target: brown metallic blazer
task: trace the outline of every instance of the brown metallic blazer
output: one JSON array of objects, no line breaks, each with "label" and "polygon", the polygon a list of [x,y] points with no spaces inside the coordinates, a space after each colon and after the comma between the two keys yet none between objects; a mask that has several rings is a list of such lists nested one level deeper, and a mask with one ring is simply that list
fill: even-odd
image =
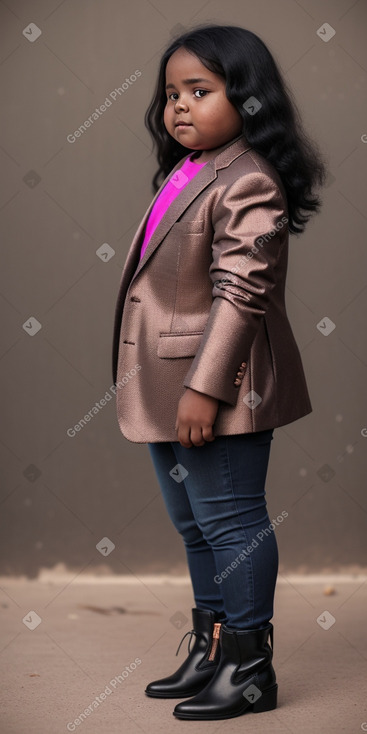
[{"label": "brown metallic blazer", "polygon": [[232,141],[201,169],[171,204],[154,232],[143,257],[139,260],[145,225],[152,206],[162,188],[188,156],[180,160],[162,184],[141,222],[130,247],[123,270],[116,305],[113,342],[113,378],[116,390],[118,423],[124,438],[137,443],[178,441],[175,424],[179,399],[188,387],[219,399],[219,407],[213,430],[214,436],[248,433],[289,424],[312,411],[300,354],[286,312],[284,298],[288,253],[288,213],[285,192],[278,173],[266,159],[252,149],[241,134]]}]

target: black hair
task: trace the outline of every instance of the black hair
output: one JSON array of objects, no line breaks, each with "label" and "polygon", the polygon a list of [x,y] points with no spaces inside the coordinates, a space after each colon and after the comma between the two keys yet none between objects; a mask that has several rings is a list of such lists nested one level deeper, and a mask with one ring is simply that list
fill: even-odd
[{"label": "black hair", "polygon": [[[243,120],[242,133],[251,147],[265,157],[279,173],[286,192],[288,208],[289,231],[296,234],[304,231],[306,224],[312,213],[319,210],[322,200],[312,191],[315,185],[325,183],[326,169],[317,146],[304,131],[299,111],[273,57],[264,42],[253,32],[238,26],[200,25],[174,39],[166,49],[161,59],[155,92],[145,115],[145,124],[151,135],[159,167],[152,180],[153,191],[156,192],[164,179],[181,158],[191,152],[175,140],[166,130],[163,117],[167,99],[165,88],[165,75],[167,62],[173,53],[181,47],[196,55],[209,70],[223,77],[226,82],[226,96],[239,112]],[[256,113],[251,115],[244,109],[243,103],[253,96],[263,105]]]}]

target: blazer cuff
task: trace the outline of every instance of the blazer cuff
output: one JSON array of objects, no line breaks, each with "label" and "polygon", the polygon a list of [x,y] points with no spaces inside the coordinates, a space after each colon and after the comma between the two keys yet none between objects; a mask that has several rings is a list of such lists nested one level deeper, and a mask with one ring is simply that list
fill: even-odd
[{"label": "blazer cuff", "polygon": [[232,303],[226,299],[218,297],[214,299],[207,325],[206,332],[211,337],[205,337],[205,331],[197,352],[183,381],[183,386],[191,388],[230,404],[235,407],[238,401],[239,389],[248,366],[248,361],[252,342],[256,335],[259,322],[263,315],[261,311],[246,319]]},{"label": "blazer cuff", "polygon": [[184,387],[188,387],[201,393],[212,397],[229,404],[234,407],[237,405],[239,390],[239,386],[231,388],[230,386],[224,389],[216,389],[211,382],[211,384],[205,384],[205,380],[200,379],[196,376],[189,380],[186,378],[183,383]]}]

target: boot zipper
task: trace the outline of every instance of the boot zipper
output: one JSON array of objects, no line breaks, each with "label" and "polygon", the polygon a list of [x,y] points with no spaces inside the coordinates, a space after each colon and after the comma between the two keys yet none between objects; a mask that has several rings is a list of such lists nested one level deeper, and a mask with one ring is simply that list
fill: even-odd
[{"label": "boot zipper", "polygon": [[214,623],[213,635],[212,644],[210,652],[208,659],[209,661],[213,661],[214,660],[218,644],[221,625],[221,623]]}]

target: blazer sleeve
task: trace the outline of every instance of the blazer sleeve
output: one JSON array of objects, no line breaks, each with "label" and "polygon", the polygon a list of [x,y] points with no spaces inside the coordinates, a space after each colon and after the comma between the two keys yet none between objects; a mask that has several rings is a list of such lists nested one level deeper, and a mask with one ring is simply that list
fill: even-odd
[{"label": "blazer sleeve", "polygon": [[[183,385],[235,406],[239,395],[239,388],[234,383],[242,362],[248,362],[251,347],[262,319],[269,305],[272,290],[280,278],[285,278],[286,264],[279,264],[283,250],[288,239],[287,210],[285,200],[277,183],[265,172],[257,172],[241,176],[227,188],[221,198],[216,202],[212,215],[214,234],[212,246],[212,261],[208,272],[213,284],[212,292],[213,299],[209,315],[198,350],[183,381]],[[270,236],[256,242],[262,236],[271,232]]]}]

